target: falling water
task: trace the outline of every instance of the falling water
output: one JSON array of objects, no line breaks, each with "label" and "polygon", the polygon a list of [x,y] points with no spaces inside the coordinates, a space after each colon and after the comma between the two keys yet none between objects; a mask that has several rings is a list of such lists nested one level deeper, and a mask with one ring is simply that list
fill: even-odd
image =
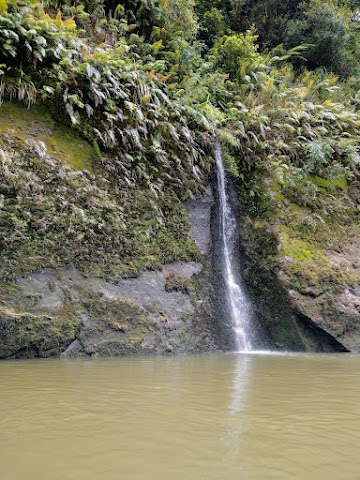
[{"label": "falling water", "polygon": [[245,294],[235,267],[237,259],[235,254],[236,244],[234,237],[236,233],[236,217],[229,201],[229,197],[228,186],[220,148],[218,145],[215,150],[215,158],[217,170],[217,178],[219,201],[219,213],[220,235],[222,254],[222,273],[225,286],[225,296],[238,351],[251,351],[252,347],[250,339],[251,317],[251,306]]}]

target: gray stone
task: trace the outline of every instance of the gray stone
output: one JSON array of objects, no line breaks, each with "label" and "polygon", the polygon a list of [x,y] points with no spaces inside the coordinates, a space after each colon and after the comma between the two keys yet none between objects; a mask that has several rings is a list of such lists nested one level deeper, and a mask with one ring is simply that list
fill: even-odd
[{"label": "gray stone", "polygon": [[211,210],[214,203],[214,198],[211,185],[208,185],[205,191],[202,195],[198,195],[191,198],[186,201],[185,205],[188,211],[191,226],[190,231],[191,235],[195,240],[202,254],[208,253],[210,248],[211,236],[210,226],[211,224]]},{"label": "gray stone", "polygon": [[[175,353],[185,351],[207,350],[217,348],[211,328],[207,322],[210,317],[208,292],[198,290],[196,297],[191,297],[187,292],[174,290],[167,291],[165,287],[168,277],[176,277],[190,279],[195,275],[204,275],[202,262],[174,262],[165,265],[159,270],[144,272],[136,278],[122,279],[115,283],[81,273],[78,269],[71,267],[55,270],[48,269],[30,274],[27,278],[20,278],[16,281],[25,294],[31,294],[35,299],[34,311],[43,311],[50,315],[69,305],[75,309],[81,328],[75,340],[63,351],[62,356],[67,357],[143,353]],[[203,255],[210,250],[210,220],[213,197],[210,185],[203,195],[199,195],[185,202],[191,225],[191,232]],[[144,335],[141,326],[124,323],[119,310],[119,320],[112,318],[111,322],[102,321],[91,313],[91,304],[102,305],[106,317],[107,302],[120,301],[131,302],[142,311],[146,328]],[[131,339],[127,344],[124,340],[132,333],[132,328],[140,341],[131,349]]]}]

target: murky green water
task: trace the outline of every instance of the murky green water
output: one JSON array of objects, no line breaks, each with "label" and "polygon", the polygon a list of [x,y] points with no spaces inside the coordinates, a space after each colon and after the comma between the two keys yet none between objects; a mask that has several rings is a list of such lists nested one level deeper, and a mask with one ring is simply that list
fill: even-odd
[{"label": "murky green water", "polygon": [[329,356],[220,355],[199,357],[79,361],[21,361],[0,363],[1,407],[0,430],[0,480],[136,480],[144,479],[155,480],[290,479],[343,480],[360,478],[360,356],[343,355]]}]

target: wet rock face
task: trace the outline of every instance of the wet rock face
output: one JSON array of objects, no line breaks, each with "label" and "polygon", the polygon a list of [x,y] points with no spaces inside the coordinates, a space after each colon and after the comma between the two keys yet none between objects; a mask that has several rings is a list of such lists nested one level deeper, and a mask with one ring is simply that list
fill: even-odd
[{"label": "wet rock face", "polygon": [[360,266],[359,262],[360,254],[360,239],[357,238],[338,246],[336,250],[329,251],[327,257],[330,264],[340,271],[345,272],[350,280],[348,285],[332,285],[333,289],[329,290],[329,285],[324,284],[320,286],[310,286],[299,291],[290,290],[290,294],[293,301],[301,313],[309,318],[318,326],[326,332],[331,335],[348,350],[354,352],[360,352]]},{"label": "wet rock face", "polygon": [[[299,351],[304,350],[326,352],[360,351],[360,270],[355,258],[360,258],[360,245],[354,241],[349,249],[346,244],[339,246],[338,251],[331,250],[319,260],[319,267],[315,263],[311,267],[316,274],[324,269],[324,275],[302,276],[303,272],[308,272],[308,262],[288,256],[272,257],[268,264],[265,256],[260,258],[255,255],[249,256],[242,252],[244,265],[244,277],[254,300],[255,315],[265,332],[265,337],[269,343],[270,348]],[[249,240],[253,246],[256,242],[249,232],[253,229],[248,225],[248,229],[243,235],[243,251],[251,251]],[[264,232],[258,233],[262,237],[264,241]]]},{"label": "wet rock face", "polygon": [[204,193],[195,197],[188,199],[185,205],[189,215],[190,225],[190,233],[196,242],[202,255],[206,255],[209,253],[211,245],[211,222],[212,208],[214,204],[214,198],[212,186],[209,184]]},{"label": "wet rock face", "polygon": [[[120,280],[116,283],[110,283],[102,279],[85,276],[76,269],[35,273],[24,279],[19,279],[18,283],[24,294],[31,294],[38,299],[33,312],[46,311],[49,316],[66,305],[71,305],[81,326],[63,355],[68,356],[88,355],[92,356],[103,355],[122,355],[142,353],[170,353],[208,349],[214,347],[210,332],[206,333],[206,325],[197,325],[198,317],[201,301],[190,295],[187,289],[191,289],[193,277],[201,272],[202,268],[201,264],[193,262],[176,262],[165,265],[161,270],[145,272],[137,278]],[[174,278],[178,280],[175,286],[166,287]]]},{"label": "wet rock face", "polygon": [[[212,193],[209,187],[205,194],[189,200],[186,205],[191,223],[191,232],[202,253],[202,262],[175,262],[163,265],[160,270],[146,271],[135,278],[121,279],[113,283],[100,278],[85,275],[75,268],[48,270],[33,273],[24,278],[17,278],[17,301],[14,292],[10,292],[8,300],[12,307],[11,312],[0,311],[0,358],[15,358],[62,355],[68,357],[147,354],[172,354],[184,352],[210,351],[218,349],[213,323],[213,317],[207,278],[208,273],[207,258],[210,247],[210,211],[212,203]],[[19,308],[27,313],[18,315]]]}]

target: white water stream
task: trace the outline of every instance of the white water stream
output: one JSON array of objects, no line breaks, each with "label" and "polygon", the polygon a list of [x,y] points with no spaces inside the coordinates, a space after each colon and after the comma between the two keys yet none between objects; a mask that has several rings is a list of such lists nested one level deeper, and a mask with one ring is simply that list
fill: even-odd
[{"label": "white water stream", "polygon": [[238,351],[247,352],[253,350],[250,338],[251,326],[251,305],[245,294],[244,290],[241,284],[240,276],[237,272],[236,265],[237,260],[235,235],[236,233],[236,217],[229,199],[229,186],[226,179],[226,174],[220,148],[221,147],[217,146],[214,153],[217,169],[217,179],[219,202],[219,214],[220,236],[222,255],[222,272],[225,289],[225,297],[230,317],[230,322],[233,330]]}]

